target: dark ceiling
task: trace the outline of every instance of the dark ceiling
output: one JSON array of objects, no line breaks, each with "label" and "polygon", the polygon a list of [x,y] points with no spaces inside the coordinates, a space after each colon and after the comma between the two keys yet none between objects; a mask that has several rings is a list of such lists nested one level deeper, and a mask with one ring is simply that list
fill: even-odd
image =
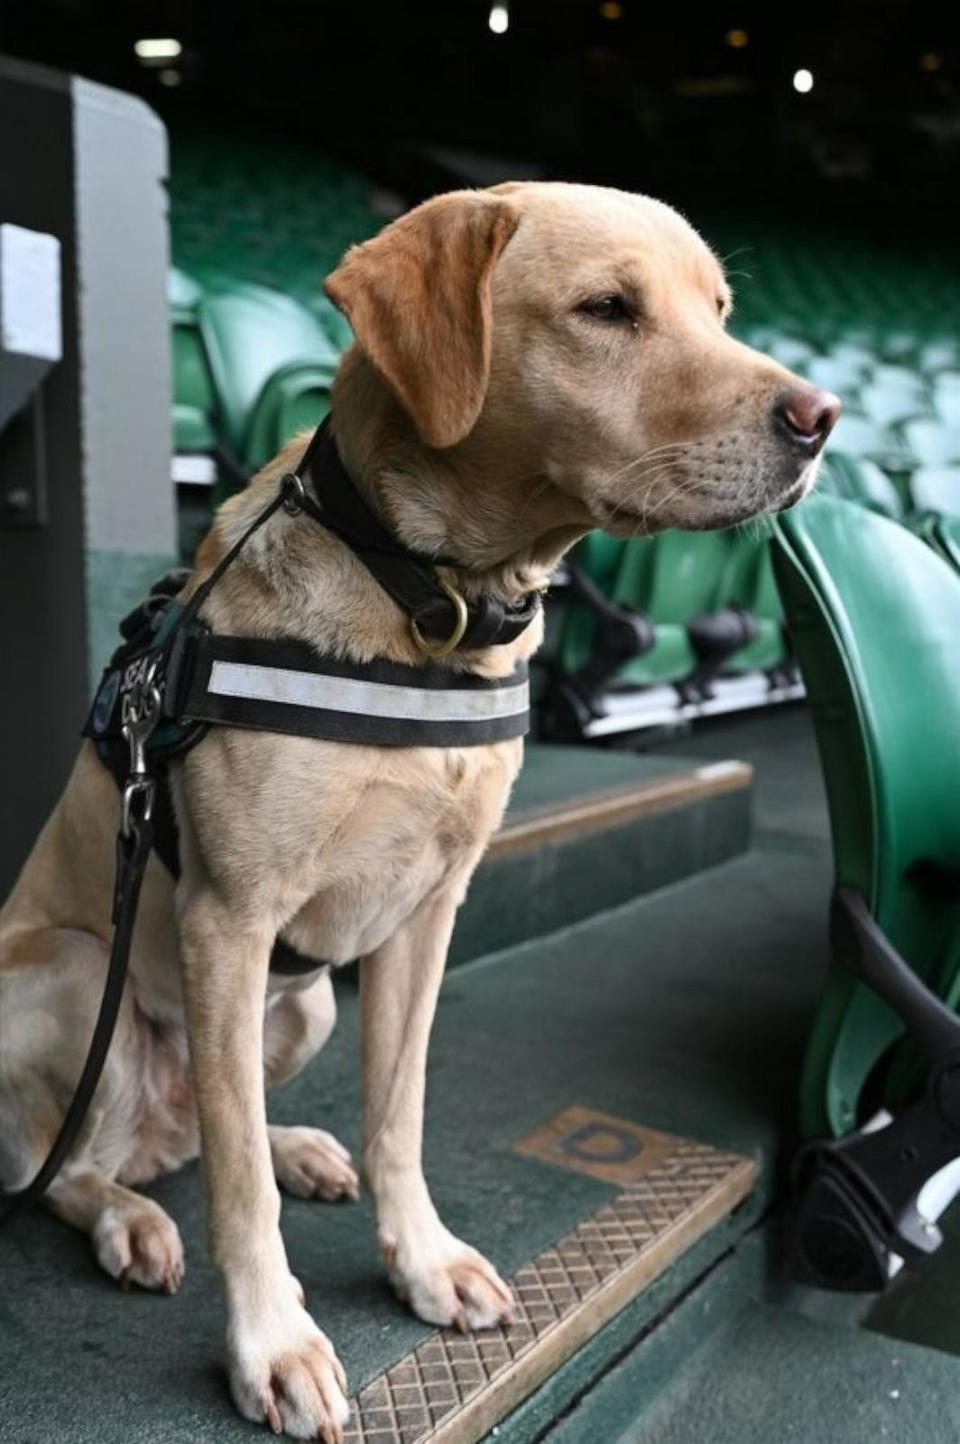
[{"label": "dark ceiling", "polygon": [[[799,4],[628,0],[507,0],[508,28],[499,35],[490,28],[491,0],[342,0],[275,0],[258,6],[209,0],[5,0],[0,9],[0,49],[146,95],[173,126],[201,115],[226,125],[270,127],[315,139],[411,194],[448,175],[482,180],[488,166],[609,181],[672,194],[765,195],[787,207],[825,191],[842,204],[887,204],[894,198],[941,206],[956,184],[960,159],[960,2],[870,0]],[[141,38],[171,37],[181,42],[181,55],[146,67],[134,54],[134,43]],[[793,81],[798,70],[811,72],[812,88],[801,94]]]}]

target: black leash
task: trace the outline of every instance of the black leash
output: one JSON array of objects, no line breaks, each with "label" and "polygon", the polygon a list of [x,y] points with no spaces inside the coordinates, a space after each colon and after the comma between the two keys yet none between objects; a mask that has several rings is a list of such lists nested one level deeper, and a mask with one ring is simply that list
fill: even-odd
[{"label": "black leash", "polygon": [[[27,1187],[5,1199],[0,1206],[0,1224],[9,1222],[43,1195],[61,1168],[77,1139],[101,1077],[117,1022],[126,980],[131,945],[142,884],[153,841],[153,830],[149,812],[149,792],[143,792],[143,811],[138,815],[130,813],[128,832],[121,830],[117,838],[117,866],[113,918],[114,930],[106,981],[90,1047],[80,1079],[57,1136],[43,1163]],[[128,810],[128,793],[125,789],[123,809]]]},{"label": "black leash", "polygon": [[[536,616],[541,601],[536,593],[509,607],[488,597],[468,603],[452,586],[433,575],[434,565],[455,565],[443,558],[414,553],[394,539],[355,489],[339,457],[327,420],[315,432],[297,470],[281,477],[277,493],[192,594],[161,641],[135,663],[135,673],[122,695],[122,735],[129,748],[129,765],[122,793],[121,820],[116,842],[116,876],[112,915],[113,933],[106,981],[89,1050],[78,1085],[53,1145],[28,1186],[0,1200],[0,1224],[5,1223],[42,1197],[76,1143],[103,1071],[122,1002],[140,893],[155,834],[153,809],[158,799],[157,779],[148,766],[147,745],[164,714],[164,689],[190,628],[213,589],[255,533],[281,508],[293,515],[303,511],[343,540],[409,617],[413,639],[427,656],[441,658],[458,647],[484,647],[513,641]],[[312,485],[309,493],[302,479],[309,473]]]},{"label": "black leash", "polygon": [[[112,914],[113,934],[106,981],[89,1051],[75,1092],[52,1147],[34,1177],[24,1189],[4,1197],[0,1205],[0,1225],[8,1222],[41,1198],[61,1168],[78,1137],[103,1071],[121,1006],[140,894],[154,838],[152,815],[157,780],[148,771],[146,745],[161,717],[162,697],[158,679],[161,658],[159,653],[124,699],[123,732],[130,750],[130,765],[121,800],[121,821],[116,841],[116,876]],[[288,500],[292,490],[290,477],[284,477],[278,495],[258,516],[192,596],[177,619],[176,631],[184,629],[252,535]]]}]

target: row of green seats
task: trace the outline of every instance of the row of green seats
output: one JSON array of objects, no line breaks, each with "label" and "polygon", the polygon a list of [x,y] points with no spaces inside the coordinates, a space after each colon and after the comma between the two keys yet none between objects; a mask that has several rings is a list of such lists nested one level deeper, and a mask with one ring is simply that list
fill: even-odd
[{"label": "row of green seats", "polygon": [[[563,693],[562,707],[547,710],[548,726],[559,735],[570,731],[571,709],[582,717],[581,735],[592,735],[588,714],[604,715],[613,695],[674,688],[678,713],[683,705],[710,698],[717,682],[756,673],[769,679],[771,692],[787,696],[793,660],[766,539],[744,528],[704,533],[669,531],[651,539],[618,540],[593,531],[570,553],[567,583],[551,598],[544,665],[553,682],[553,697]],[[915,472],[909,505],[880,464],[835,451],[825,460],[820,475],[819,490],[906,525],[955,567],[960,563],[960,472],[946,468]],[[755,705],[764,698],[755,692],[744,696],[742,706]]]},{"label": "row of green seats", "polygon": [[903,362],[919,369],[960,366],[956,343],[960,330],[960,291],[957,287],[955,253],[944,229],[911,224],[909,230],[885,232],[881,246],[873,232],[848,229],[840,232],[821,222],[807,226],[741,211],[724,215],[720,211],[697,218],[712,244],[726,260],[737,291],[736,330],[763,349],[775,349],[784,332],[798,338],[815,352],[833,352],[839,347],[858,346],[889,363]]},{"label": "row of green seats", "polygon": [[204,283],[221,270],[293,296],[312,310],[325,278],[350,244],[370,236],[384,223],[372,208],[370,183],[364,175],[309,144],[239,125],[222,130],[192,121],[172,126],[171,135],[170,219],[174,262]]},{"label": "row of green seats", "polygon": [[290,437],[317,424],[329,409],[331,385],[347,337],[335,309],[310,311],[294,299],[273,290],[221,274],[208,276],[202,286],[186,273],[175,269],[170,275],[170,302],[173,342],[175,479],[186,487],[213,486],[212,494],[185,498],[187,509],[196,513],[189,529],[191,538],[197,526],[221,500],[270,459]]},{"label": "row of green seats", "polygon": [[[764,678],[761,692],[788,679],[791,663],[766,540],[754,529],[702,532],[666,531],[653,538],[626,541],[593,531],[574,548],[548,605],[548,629],[542,664],[553,684],[546,689],[545,728],[554,735],[594,735],[585,725],[588,715],[605,716],[611,696],[661,696],[655,716],[668,721],[674,708],[692,707],[697,712],[715,702],[719,682],[746,676]],[[613,722],[602,730],[617,730]]]}]

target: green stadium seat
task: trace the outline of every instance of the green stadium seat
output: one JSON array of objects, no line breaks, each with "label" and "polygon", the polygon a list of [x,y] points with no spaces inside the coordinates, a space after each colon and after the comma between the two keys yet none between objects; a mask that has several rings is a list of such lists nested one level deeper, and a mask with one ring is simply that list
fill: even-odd
[{"label": "green stadium seat", "polygon": [[310,309],[315,312],[325,332],[339,352],[345,352],[353,343],[353,332],[349,322],[343,314],[322,294],[310,303]]},{"label": "green stadium seat", "polygon": [[212,455],[217,445],[217,438],[210,412],[206,409],[180,403],[175,401],[173,408],[174,440],[175,450],[178,454],[197,455]]},{"label": "green stadium seat", "polygon": [[830,438],[829,451],[842,453],[855,458],[866,458],[882,464],[896,464],[903,461],[904,448],[896,433],[867,417],[848,412],[842,415]]},{"label": "green stadium seat", "polygon": [[[203,295],[202,288],[193,277],[175,267],[168,274],[168,293],[172,330],[173,407],[172,416],[174,457],[173,476],[178,485],[209,486],[216,480],[216,464],[212,458],[217,446],[217,404],[201,332],[198,314]],[[195,518],[189,531],[192,538],[198,527]],[[196,511],[198,504],[195,496],[190,503]]]},{"label": "green stadium seat", "polygon": [[242,463],[250,465],[247,454],[250,419],[268,381],[278,371],[298,363],[332,373],[340,355],[314,315],[292,298],[257,285],[220,278],[209,283],[198,309],[201,332],[217,399],[223,439]]},{"label": "green stadium seat", "polygon": [[918,465],[935,467],[948,466],[960,463],[960,424],[950,425],[938,420],[923,418],[906,422],[901,429],[911,455]]},{"label": "green stadium seat", "polygon": [[960,368],[960,343],[953,338],[943,337],[926,343],[920,351],[919,362],[923,370],[932,375],[947,369]]},{"label": "green stadium seat", "polygon": [[202,288],[195,278],[177,267],[169,267],[168,272],[167,297],[171,313],[174,321],[182,316],[192,316],[202,296]]},{"label": "green stadium seat", "polygon": [[852,339],[848,332],[846,338],[835,343],[830,352],[831,358],[848,366],[858,368],[862,376],[872,375],[880,360],[876,347]]},{"label": "green stadium seat", "polygon": [[244,460],[251,470],[258,470],[273,458],[286,441],[298,433],[314,429],[330,410],[330,394],[336,367],[294,363],[280,369],[269,378],[256,402],[248,423],[244,451]]},{"label": "green stadium seat", "polygon": [[[810,700],[828,795],[837,887],[859,892],[886,939],[933,990],[955,1008],[960,980],[960,890],[943,882],[960,874],[960,685],[955,662],[960,623],[960,578],[905,528],[833,498],[819,496],[777,519],[776,573]],[[859,1121],[864,1085],[904,1031],[900,1017],[834,955],[808,1049],[802,1086],[802,1125],[806,1134],[844,1134]],[[884,1096],[890,1107],[900,1103],[910,1070],[893,1070]]]},{"label": "green stadium seat", "polygon": [[[695,533],[667,531],[651,539],[622,542],[592,532],[570,555],[571,569],[584,573],[609,603],[644,615],[653,625],[652,644],[643,651],[616,662],[611,673],[600,667],[604,685],[639,689],[709,680],[711,676],[773,670],[783,665],[787,657],[781,609],[770,566],[767,542],[735,531]],[[596,674],[595,658],[604,644],[601,611],[582,597],[568,601],[561,638],[555,650],[556,661],[565,675]],[[741,625],[731,616],[734,637],[748,627],[757,635],[734,651],[710,653],[712,619],[731,610],[750,613],[750,621]]]},{"label": "green stadium seat", "polygon": [[887,391],[914,396],[919,400],[924,400],[927,390],[927,384],[923,376],[912,367],[887,363],[880,363],[873,370],[870,377],[871,383],[881,387]]},{"label": "green stadium seat", "polygon": [[922,386],[909,388],[900,384],[891,385],[875,378],[861,388],[859,395],[859,404],[864,414],[878,425],[890,427],[909,419],[931,413],[931,404]]},{"label": "green stadium seat", "polygon": [[946,516],[936,512],[929,511],[918,514],[910,520],[911,530],[960,574],[960,516]]},{"label": "green stadium seat", "polygon": [[766,537],[751,537],[746,532],[727,532],[728,558],[716,593],[719,607],[739,607],[750,613],[756,626],[757,636],[726,659],[723,671],[737,673],[755,671],[770,672],[784,664],[788,655],[782,608],[773,573],[769,542]]},{"label": "green stadium seat", "polygon": [[[571,568],[581,570],[605,597],[611,597],[623,553],[627,545],[626,541],[613,538],[599,531],[591,531],[579,542],[570,555],[569,564]],[[575,673],[588,663],[596,645],[598,634],[598,615],[585,602],[571,599],[565,608],[564,625],[556,650],[557,662],[566,673]]]},{"label": "green stadium seat", "polygon": [[911,475],[910,488],[913,505],[919,510],[936,512],[955,517],[960,517],[960,465],[954,466],[934,466],[917,468]]},{"label": "green stadium seat", "polygon": [[911,365],[917,364],[919,359],[919,344],[917,336],[914,332],[891,330],[881,338],[880,347],[882,355],[890,362]]},{"label": "green stadium seat", "polygon": [[933,380],[932,389],[933,408],[941,421],[955,425],[960,423],[960,371],[951,370],[938,373]]},{"label": "green stadium seat", "polygon": [[[896,487],[887,475],[876,463],[864,458],[855,458],[840,452],[831,451],[826,458],[818,488],[821,492],[834,494],[896,520],[902,519],[903,505]],[[828,478],[832,478],[833,486],[823,484]]]},{"label": "green stadium seat", "polygon": [[727,533],[666,531],[648,540],[629,543],[625,548],[613,587],[612,601],[633,606],[650,617],[656,628],[653,649],[625,663],[618,673],[618,681],[638,687],[683,681],[697,670],[699,660],[687,627],[695,616],[713,613],[719,609],[719,586],[727,559],[728,543]]},{"label": "green stadium seat", "polygon": [[810,363],[806,373],[808,378],[813,384],[838,394],[842,399],[846,400],[857,394],[869,374],[869,368],[856,361],[831,355],[814,358]]},{"label": "green stadium seat", "polygon": [[759,348],[766,351],[787,367],[805,375],[811,363],[817,359],[817,349],[808,341],[796,336],[773,333]]},{"label": "green stadium seat", "polygon": [[776,327],[770,324],[757,324],[741,325],[739,312],[735,312],[731,326],[731,330],[736,334],[747,344],[759,350],[768,352],[773,341],[779,334]]},{"label": "green stadium seat", "polygon": [[849,487],[843,469],[836,466],[831,456],[825,456],[817,476],[816,489],[819,494],[834,496],[849,500],[857,499],[851,496]]}]

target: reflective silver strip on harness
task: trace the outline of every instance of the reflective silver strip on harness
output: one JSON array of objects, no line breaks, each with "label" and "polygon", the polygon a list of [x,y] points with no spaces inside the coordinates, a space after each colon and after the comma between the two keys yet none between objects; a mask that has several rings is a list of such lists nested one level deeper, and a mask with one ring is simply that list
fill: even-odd
[{"label": "reflective silver strip on harness", "polygon": [[438,690],[323,675],[316,672],[215,660],[212,665],[206,691],[217,695],[407,721],[470,722],[525,716],[529,707],[529,685],[527,680],[487,692],[453,687]]}]

